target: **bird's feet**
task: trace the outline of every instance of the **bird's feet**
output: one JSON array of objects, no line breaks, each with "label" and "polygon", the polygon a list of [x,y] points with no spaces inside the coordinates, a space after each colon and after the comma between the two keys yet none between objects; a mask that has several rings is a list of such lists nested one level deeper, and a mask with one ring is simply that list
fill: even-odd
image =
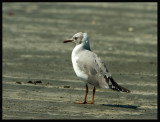
[{"label": "bird's feet", "polygon": [[94,102],[93,101],[89,102],[84,101],[82,102],[75,102],[75,104],[93,104]]}]

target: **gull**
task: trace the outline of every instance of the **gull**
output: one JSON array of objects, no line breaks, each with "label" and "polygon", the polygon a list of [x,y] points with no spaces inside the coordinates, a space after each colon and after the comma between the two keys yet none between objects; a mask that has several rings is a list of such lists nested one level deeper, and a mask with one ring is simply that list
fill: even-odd
[{"label": "gull", "polygon": [[[76,45],[72,52],[72,54],[71,56],[73,68],[78,78],[85,82],[86,88],[85,97],[83,101],[84,102],[74,102],[77,104],[94,104],[94,97],[96,89],[97,88],[102,88],[111,89],[116,91],[129,93],[131,91],[117,84],[109,72],[106,66],[102,60],[93,52],[91,50],[87,33],[77,32],[71,39],[63,41],[65,43],[72,42]],[[88,86],[88,84],[94,86],[93,91],[91,102],[87,102]]]}]

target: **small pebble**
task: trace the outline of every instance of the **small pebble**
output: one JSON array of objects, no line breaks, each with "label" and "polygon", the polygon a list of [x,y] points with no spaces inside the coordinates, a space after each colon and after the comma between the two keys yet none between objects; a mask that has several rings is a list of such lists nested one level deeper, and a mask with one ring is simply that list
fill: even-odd
[{"label": "small pebble", "polygon": [[42,81],[36,81],[33,83],[42,83]]},{"label": "small pebble", "polygon": [[69,85],[65,85],[64,88],[70,88],[70,86]]},{"label": "small pebble", "polygon": [[16,81],[17,84],[23,84],[19,81]]},{"label": "small pebble", "polygon": [[32,81],[28,81],[27,83],[34,83]]},{"label": "small pebble", "polygon": [[13,16],[15,14],[12,12],[8,12],[9,17],[10,16]]},{"label": "small pebble", "polygon": [[133,27],[129,27],[128,30],[130,32],[132,32],[134,30]]}]

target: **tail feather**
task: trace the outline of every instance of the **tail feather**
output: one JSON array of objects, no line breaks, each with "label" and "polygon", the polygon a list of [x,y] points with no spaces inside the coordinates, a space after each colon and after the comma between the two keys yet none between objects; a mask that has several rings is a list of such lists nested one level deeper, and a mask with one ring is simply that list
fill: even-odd
[{"label": "tail feather", "polygon": [[113,87],[111,89],[118,91],[130,93],[130,90],[127,89],[117,84],[111,76],[110,78],[109,78],[111,82]]}]

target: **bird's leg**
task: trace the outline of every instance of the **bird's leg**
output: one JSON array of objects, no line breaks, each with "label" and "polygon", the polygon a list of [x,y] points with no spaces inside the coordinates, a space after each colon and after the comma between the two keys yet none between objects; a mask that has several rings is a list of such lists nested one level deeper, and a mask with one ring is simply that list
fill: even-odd
[{"label": "bird's leg", "polygon": [[92,98],[91,102],[86,103],[88,104],[94,104],[94,97],[96,89],[94,86]]},{"label": "bird's leg", "polygon": [[86,83],[86,88],[85,97],[83,102],[75,102],[75,104],[86,104],[88,102],[86,102],[88,91],[88,85]]}]

